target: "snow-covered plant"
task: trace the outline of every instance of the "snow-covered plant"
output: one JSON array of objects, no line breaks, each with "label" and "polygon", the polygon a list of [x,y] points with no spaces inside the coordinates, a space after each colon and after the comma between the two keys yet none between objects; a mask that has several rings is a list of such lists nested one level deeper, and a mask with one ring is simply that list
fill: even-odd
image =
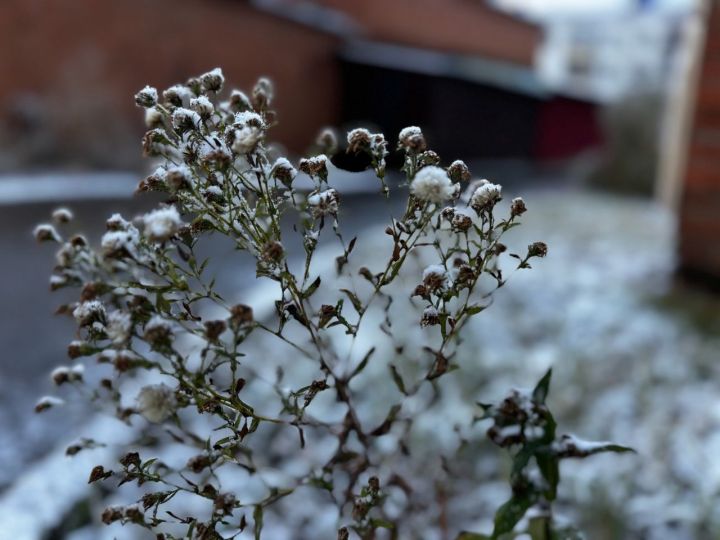
[{"label": "snow-covered plant", "polygon": [[[60,309],[77,321],[77,338],[67,347],[70,359],[95,358],[100,365],[83,373],[82,364],[53,371],[55,384],[86,389],[93,401],[139,431],[132,446],[118,453],[117,463],[97,465],[89,481],[123,486],[117,495],[135,503],[107,507],[101,521],[132,523],[156,533],[158,538],[231,538],[267,534],[274,538],[321,538],[329,526],[339,538],[430,538],[466,527],[426,517],[437,497],[413,461],[422,451],[415,428],[435,405],[445,376],[459,368],[477,370],[479,365],[463,365],[457,349],[467,322],[489,305],[492,292],[506,283],[499,262],[504,255],[515,258],[517,269],[530,268],[530,260],[547,255],[546,245],[536,241],[521,255],[509,252],[502,240],[527,208],[517,197],[501,217],[502,186],[473,178],[462,160],[444,166],[416,126],[401,131],[397,147],[404,159],[405,210],[388,220],[383,244],[374,227],[349,240],[342,234],[343,185],[334,181],[337,170],[325,154],[311,155],[293,164],[268,143],[267,135],[274,122],[272,84],[261,78],[249,95],[235,89],[223,100],[224,76],[217,69],[161,92],[146,86],[134,99],[146,112],[145,154],[159,161],[156,170],[139,183],[138,192],[159,192],[165,199],[156,209],[134,219],[111,215],[97,249],[81,234],[63,237],[55,226],[69,227],[73,216],[67,208],[54,212],[54,222],[36,227],[37,240],[60,243],[51,289],[78,288],[80,298]],[[552,502],[557,486],[559,458],[585,452],[568,440],[555,441],[555,423],[544,404],[548,377],[530,397],[518,395],[485,412],[495,422],[489,433],[493,441],[516,452],[511,484],[514,498],[499,511],[493,538],[512,531],[530,506]],[[220,237],[254,264],[254,275],[238,275],[238,283],[269,283],[263,302],[270,310],[222,295],[210,271],[210,236]],[[318,146],[356,156],[379,178],[378,209],[390,194],[391,179],[386,179],[387,139],[360,127],[348,133],[346,145],[340,145],[330,129],[320,134]],[[103,445],[103,441],[84,439],[67,450],[72,455]],[[61,399],[47,397],[38,402],[38,412],[62,405]],[[524,473],[532,457],[542,473],[539,480]],[[284,521],[293,524],[292,533],[266,532]],[[356,260],[358,248],[365,241],[371,250]],[[413,328],[403,342],[403,327]]]}]

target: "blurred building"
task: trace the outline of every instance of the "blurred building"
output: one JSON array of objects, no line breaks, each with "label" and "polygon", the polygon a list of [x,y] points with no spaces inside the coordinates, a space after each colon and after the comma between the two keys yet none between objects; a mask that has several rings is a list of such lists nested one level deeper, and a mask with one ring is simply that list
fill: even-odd
[{"label": "blurred building", "polygon": [[678,188],[680,220],[680,269],[686,276],[708,282],[714,286],[720,285],[720,7],[715,1],[706,3],[708,8],[706,32],[699,42],[698,52],[699,56],[695,73],[696,82],[687,96],[688,102],[689,129],[678,142],[683,154],[679,160],[677,180],[680,184]]},{"label": "blurred building", "polygon": [[605,103],[616,101],[630,94],[664,91],[682,33],[694,0],[682,0],[671,2],[660,0],[631,0],[607,2],[546,2],[547,6],[558,5],[555,9],[548,7],[537,9],[543,3],[524,0],[495,0],[499,6],[529,18],[544,28],[545,38],[538,54],[538,70],[543,83],[552,90]]},{"label": "blurred building", "polygon": [[541,27],[503,13],[478,0],[355,0],[125,0],[121,2],[98,2],[94,0],[5,0],[0,6],[0,81],[0,136],[4,150],[0,155],[0,169],[73,163],[87,167],[126,168],[138,165],[137,140],[143,124],[131,96],[146,83],[161,88],[221,65],[230,83],[248,89],[259,75],[267,75],[275,81],[280,122],[274,136],[293,152],[304,152],[320,128],[327,125],[351,126],[360,122],[374,123],[391,136],[407,124],[419,124],[426,130],[434,146],[449,157],[559,159],[600,142],[593,101],[548,92],[535,73],[534,59],[544,37]]},{"label": "blurred building", "polygon": [[631,93],[658,92],[664,89],[686,13],[657,11],[647,9],[608,15],[579,15],[557,18],[547,25],[547,38],[541,51],[539,64],[540,76],[548,87],[582,97],[589,97],[600,102],[613,102]]}]

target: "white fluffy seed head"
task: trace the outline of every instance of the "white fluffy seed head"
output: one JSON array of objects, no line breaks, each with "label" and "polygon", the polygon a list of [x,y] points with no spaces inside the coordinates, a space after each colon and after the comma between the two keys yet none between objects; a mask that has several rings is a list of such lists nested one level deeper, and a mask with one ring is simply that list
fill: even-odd
[{"label": "white fluffy seed head", "polygon": [[174,413],[176,406],[175,396],[173,390],[165,384],[143,386],[136,397],[138,412],[149,421],[154,423],[158,423],[162,422],[168,418]]},{"label": "white fluffy seed head", "polygon": [[107,319],[105,330],[108,337],[115,345],[126,343],[129,339],[132,328],[132,319],[129,313],[117,310],[108,314]]},{"label": "white fluffy seed head", "polygon": [[410,192],[417,198],[421,200],[438,204],[454,198],[458,191],[457,186],[452,183],[445,170],[436,166],[427,166],[418,171],[410,186]]},{"label": "white fluffy seed head", "polygon": [[143,216],[144,228],[144,236],[149,240],[155,242],[160,242],[165,241],[175,235],[183,224],[177,209],[173,206],[168,206],[154,210]]}]

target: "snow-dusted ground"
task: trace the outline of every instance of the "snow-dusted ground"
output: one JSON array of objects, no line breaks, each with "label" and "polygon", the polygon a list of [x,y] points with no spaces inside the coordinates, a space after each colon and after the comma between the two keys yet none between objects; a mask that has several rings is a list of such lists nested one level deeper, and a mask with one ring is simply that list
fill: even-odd
[{"label": "snow-dusted ground", "polygon": [[[513,274],[509,284],[496,294],[494,305],[475,319],[458,360],[462,369],[441,379],[443,400],[421,415],[412,438],[419,448],[416,467],[430,480],[440,467],[438,453],[452,454],[459,443],[459,435],[481,439],[482,428],[466,428],[474,400],[490,401],[501,396],[511,387],[532,385],[549,365],[555,367],[550,403],[560,421],[560,429],[591,439],[608,439],[637,448],[639,455],[607,455],[564,464],[560,512],[582,522],[590,538],[706,539],[719,536],[720,515],[713,502],[720,488],[720,468],[714,460],[720,453],[720,376],[718,372],[718,337],[712,314],[720,304],[698,294],[673,290],[674,223],[670,215],[648,202],[585,193],[537,191],[524,194],[530,209],[522,227],[510,232],[507,244],[520,250],[530,241],[545,240],[551,253],[532,270]],[[476,444],[474,453],[460,455],[455,465],[468,468],[467,480],[456,487],[466,493],[449,511],[460,527],[486,528],[490,512],[507,494],[495,449],[485,444]],[[67,465],[65,458],[50,458],[40,466],[0,497],[0,516],[19,516],[30,508],[27,502]],[[392,386],[382,389],[377,382],[388,374],[380,353],[369,366],[367,384],[378,397],[362,414],[380,420],[394,398]],[[138,529],[88,528],[76,532],[73,538],[142,538]],[[85,496],[84,475],[79,475],[73,490],[55,492],[55,497]],[[359,244],[354,256],[361,260],[371,256],[378,246]],[[35,539],[3,527],[0,538]],[[94,520],[101,505],[95,493],[91,504]],[[268,538],[284,537],[281,524],[274,534],[268,529]],[[423,400],[405,404],[406,408],[423,407]],[[331,515],[325,526],[329,532],[335,525]],[[103,453],[93,456],[95,463],[104,461]],[[411,339],[418,330],[412,328],[404,339]],[[161,451],[173,460],[172,448]],[[404,366],[409,376],[413,366]]]}]

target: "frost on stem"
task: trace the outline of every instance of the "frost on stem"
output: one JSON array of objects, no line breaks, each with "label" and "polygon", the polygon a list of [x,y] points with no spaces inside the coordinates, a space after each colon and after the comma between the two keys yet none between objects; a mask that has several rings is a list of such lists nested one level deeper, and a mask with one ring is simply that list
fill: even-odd
[{"label": "frost on stem", "polygon": [[[437,523],[418,510],[441,498],[451,505],[467,494],[437,491],[458,479],[453,466],[426,475],[422,437],[438,442],[441,425],[431,417],[436,402],[424,402],[427,393],[443,394],[444,376],[457,368],[478,369],[457,346],[469,320],[488,307],[492,292],[507,282],[501,261],[506,255],[503,239],[527,208],[519,198],[501,210],[501,187],[486,181],[472,183],[467,165],[458,160],[446,165],[416,125],[401,130],[397,146],[403,161],[405,209],[390,219],[382,236],[369,229],[350,239],[342,235],[342,188],[325,153],[289,160],[267,141],[275,118],[272,83],[262,78],[249,93],[231,89],[224,99],[225,77],[218,68],[158,93],[148,86],[137,93],[136,102],[144,108],[149,129],[143,138],[143,151],[154,160],[152,172],[138,184],[138,193],[153,192],[165,201],[143,215],[127,219],[117,214],[110,217],[97,247],[78,234],[66,239],[54,228],[68,225],[72,216],[66,208],[55,211],[52,224],[37,226],[36,238],[59,243],[52,289],[77,289],[77,301],[61,307],[58,312],[73,315],[78,330],[66,353],[80,364],[59,367],[50,375],[60,391],[82,390],[93,402],[126,424],[141,422],[144,435],[124,451],[119,473],[97,467],[93,482],[121,474],[121,484],[135,483],[142,504],[107,508],[101,520],[144,527],[165,538],[228,538],[247,526],[260,538],[265,523],[275,520],[302,528],[320,513],[338,516],[331,528],[342,538],[373,538],[380,528],[395,529],[410,538],[441,536]],[[207,256],[218,248],[209,236],[218,236],[255,263],[255,272],[237,279],[271,285],[268,311],[219,291]],[[381,180],[381,197],[391,190],[385,180],[388,139],[382,134],[358,127],[347,134],[347,150]],[[496,438],[505,447],[519,437],[536,442],[545,435],[541,425],[523,425],[515,419],[501,426]],[[320,150],[334,154],[338,137],[325,130],[316,142]],[[545,255],[547,246],[534,242],[517,268],[529,268],[528,259]],[[330,271],[317,261],[323,249],[336,250]],[[36,406],[42,411],[61,402],[47,397]],[[302,531],[303,537],[324,537],[328,531]],[[363,348],[387,338],[389,346]],[[310,182],[294,182],[299,169]],[[223,269],[232,269],[233,260],[222,258]],[[85,377],[80,366],[97,371]],[[448,465],[460,456],[447,455]]]}]

